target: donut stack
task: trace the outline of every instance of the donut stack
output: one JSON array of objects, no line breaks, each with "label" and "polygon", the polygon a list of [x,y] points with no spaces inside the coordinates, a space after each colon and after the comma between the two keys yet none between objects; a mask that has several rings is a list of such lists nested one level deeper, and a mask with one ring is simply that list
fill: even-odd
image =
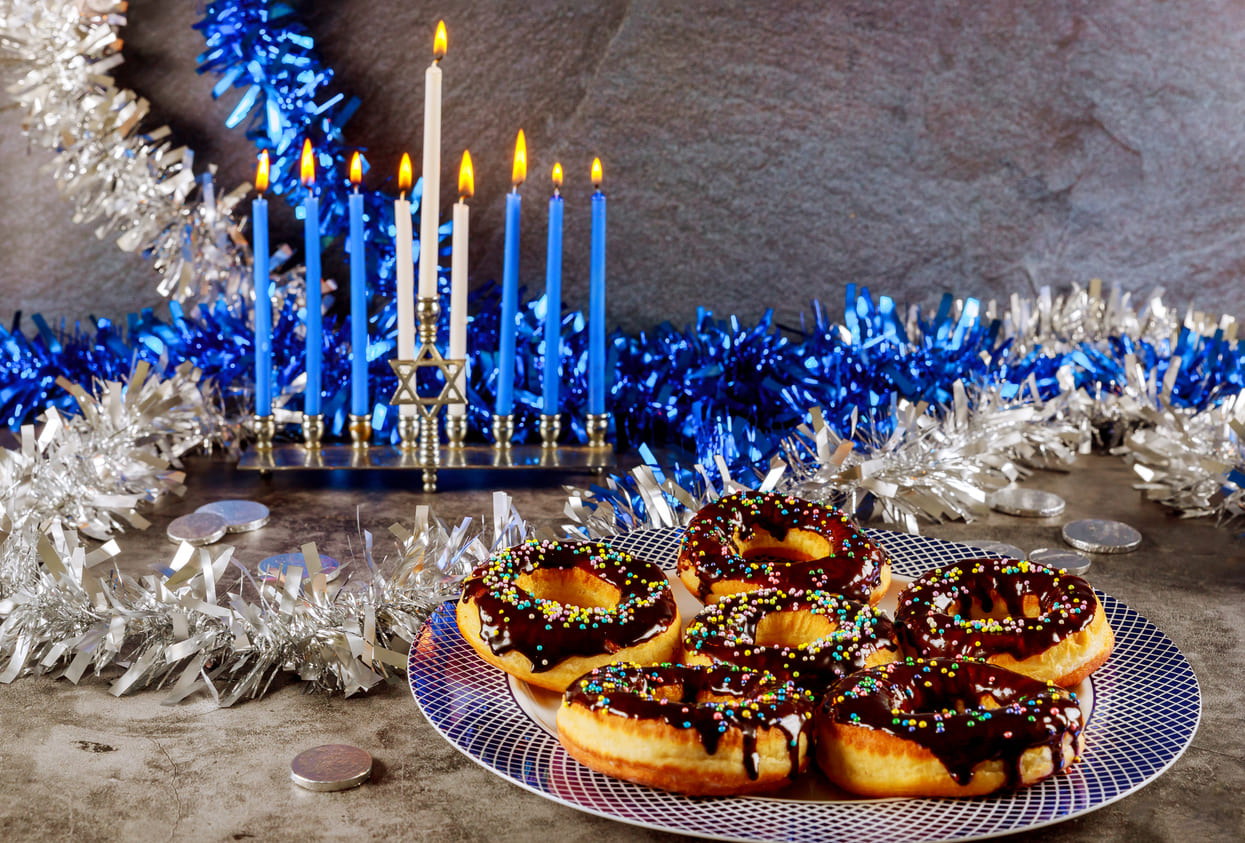
[{"label": "donut stack", "polygon": [[606,775],[689,795],[726,795],[779,790],[804,772],[812,759],[833,784],[865,796],[970,796],[1029,785],[1072,765],[1084,747],[1084,718],[1071,689],[1107,660],[1114,642],[1098,596],[1083,579],[1025,561],[996,558],[966,560],[925,574],[901,591],[894,620],[876,606],[890,585],[890,563],[884,551],[839,510],[788,496],[741,491],[698,511],[684,532],[677,564],[678,579],[705,605],[684,630],[668,579],[656,565],[599,542],[530,541],[495,555],[469,577],[456,610],[460,632],[482,658],[523,681],[564,694],[557,716],[559,739],[571,756]]}]

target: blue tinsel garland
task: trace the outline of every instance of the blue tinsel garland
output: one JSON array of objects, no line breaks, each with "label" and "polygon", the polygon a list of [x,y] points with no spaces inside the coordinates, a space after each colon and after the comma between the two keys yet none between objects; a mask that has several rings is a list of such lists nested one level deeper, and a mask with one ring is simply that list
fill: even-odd
[{"label": "blue tinsel garland", "polygon": [[[1064,368],[1091,393],[1120,391],[1124,382],[1123,357],[1131,353],[1162,382],[1173,360],[1181,360],[1171,394],[1172,406],[1200,411],[1243,389],[1245,357],[1240,345],[1182,329],[1175,344],[1117,335],[1102,341],[1083,340],[1058,351],[1037,347],[1020,356],[994,325],[972,315],[952,324],[947,311],[917,321],[917,337],[896,321],[888,298],[875,303],[866,291],[848,290],[844,325],[832,323],[817,303],[805,334],[788,340],[765,317],[750,326],[702,312],[696,324],[681,330],[667,324],[632,337],[616,331],[608,340],[612,389],[609,402],[620,444],[674,446],[703,458],[722,453],[732,465],[759,464],[777,451],[779,442],[818,405],[833,429],[847,431],[856,417],[884,435],[898,399],[946,404],[957,379],[1010,398],[1033,383],[1044,400],[1063,392],[1058,373]],[[58,374],[83,384],[95,377],[122,377],[136,356],[167,372],[187,360],[218,382],[235,415],[249,410],[253,347],[246,318],[221,303],[183,314],[175,304],[167,322],[146,311],[129,319],[125,330],[103,319],[92,328],[54,331],[42,323],[33,338],[0,328],[0,415],[13,428],[50,405],[72,412],[72,399],[54,385]],[[495,392],[498,288],[490,283],[472,294],[473,321],[469,334],[471,427],[486,431]],[[516,405],[520,430],[529,434],[540,411],[541,333],[543,296],[522,308],[518,333]],[[581,439],[586,397],[586,324],[581,312],[564,315],[564,411],[570,416],[575,436]],[[324,407],[335,433],[343,429],[349,394],[348,325],[328,326],[325,332]],[[274,331],[275,358],[288,361],[279,371],[276,387],[289,395],[302,372],[302,329],[288,301]],[[394,420],[384,404],[396,385],[386,361],[394,339],[391,321],[368,354],[379,430],[391,433]]]}]

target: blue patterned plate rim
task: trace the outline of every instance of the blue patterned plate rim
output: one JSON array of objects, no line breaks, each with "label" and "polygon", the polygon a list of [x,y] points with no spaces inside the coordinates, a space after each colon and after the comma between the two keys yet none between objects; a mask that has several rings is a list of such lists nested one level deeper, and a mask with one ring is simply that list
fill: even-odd
[{"label": "blue patterned plate rim", "polygon": [[[573,761],[553,738],[521,709],[511,693],[506,675],[482,661],[457,632],[452,601],[437,608],[422,628],[410,650],[408,676],[415,701],[434,728],[455,748],[494,774],[556,803],[631,825],[713,839],[750,841],[897,838],[916,841],[985,839],[1043,827],[1097,810],[1140,789],[1166,771],[1187,750],[1201,719],[1201,693],[1192,667],[1173,642],[1150,622],[1118,600],[1098,592],[1116,636],[1116,648],[1108,662],[1093,676],[1094,714],[1087,728],[1087,747],[1081,762],[1063,774],[1021,791],[971,799],[859,799],[811,802],[778,797],[691,798],[606,777]],[[978,553],[968,545],[884,530],[867,531],[891,554],[894,573],[909,577]],[[680,531],[643,529],[611,540],[622,548],[673,569]]]}]

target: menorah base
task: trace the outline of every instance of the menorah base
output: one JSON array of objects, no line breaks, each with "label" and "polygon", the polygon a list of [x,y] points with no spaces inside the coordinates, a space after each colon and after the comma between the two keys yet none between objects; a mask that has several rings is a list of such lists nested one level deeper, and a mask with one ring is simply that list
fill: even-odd
[{"label": "menorah base", "polygon": [[362,450],[347,444],[324,445],[313,451],[298,443],[273,444],[270,450],[248,449],[237,464],[239,469],[268,473],[280,471],[331,470],[418,470],[424,471],[424,487],[427,492],[436,491],[436,472],[443,470],[531,470],[600,473],[616,466],[614,449],[571,446],[551,448],[538,445],[518,445],[500,449],[487,444],[441,449],[434,464],[424,464],[417,451],[390,446],[375,446]]}]

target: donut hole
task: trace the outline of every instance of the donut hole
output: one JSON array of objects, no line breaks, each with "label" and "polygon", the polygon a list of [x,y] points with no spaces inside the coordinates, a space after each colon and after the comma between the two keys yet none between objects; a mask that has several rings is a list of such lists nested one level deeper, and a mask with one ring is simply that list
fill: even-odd
[{"label": "donut hole", "polygon": [[655,700],[687,704],[691,703],[698,704],[712,702],[740,702],[741,698],[730,695],[718,694],[706,689],[701,690],[688,699],[688,688],[681,681],[671,683],[649,685],[646,693]]},{"label": "donut hole", "polygon": [[671,683],[653,686],[649,688],[649,693],[652,698],[658,700],[663,700],[671,702],[683,702],[684,688],[683,683]]},{"label": "donut hole", "polygon": [[751,561],[774,561],[790,563],[800,563],[824,558],[831,555],[833,547],[828,538],[810,531],[795,529],[788,530],[781,539],[762,528],[757,528],[746,539],[736,534],[734,543],[743,559]]},{"label": "donut hole", "polygon": [[621,591],[616,587],[578,568],[561,569],[553,568],[542,568],[520,574],[515,581],[516,586],[537,598],[580,608],[598,608],[611,610],[617,607],[621,599]]},{"label": "donut hole", "polygon": [[683,682],[667,682],[665,683],[650,683],[644,688],[643,693],[655,700],[684,704],[727,703],[741,703],[745,701],[743,697],[732,694],[715,692],[708,688],[690,688]]},{"label": "donut hole", "polygon": [[[983,598],[974,595],[972,601],[966,612],[961,612],[972,620],[979,620],[986,619],[1001,620],[1017,616],[1010,611],[1006,602],[995,592]],[[1026,594],[1022,596],[1021,612],[1019,617],[1030,618],[1037,618],[1043,614],[1040,600],[1036,594]]]},{"label": "donut hole", "polygon": [[757,624],[755,636],[755,645],[765,647],[793,647],[812,641],[827,637],[837,630],[838,625],[827,617],[807,611],[780,611],[767,614],[760,618]]},{"label": "donut hole", "polygon": [[945,715],[961,715],[970,710],[993,710],[1003,706],[992,694],[986,693],[976,696],[965,696],[952,693],[935,697],[926,697],[923,701],[923,708],[929,709],[931,713],[937,713]]}]

